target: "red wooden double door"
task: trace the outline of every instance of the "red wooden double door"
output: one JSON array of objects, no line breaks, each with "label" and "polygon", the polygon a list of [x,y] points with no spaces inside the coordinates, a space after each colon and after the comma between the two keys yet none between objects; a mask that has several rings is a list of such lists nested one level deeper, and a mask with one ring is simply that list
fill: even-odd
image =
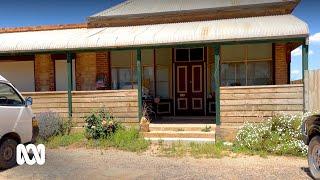
[{"label": "red wooden double door", "polygon": [[176,62],[175,65],[175,107],[176,115],[182,115],[180,116],[186,115],[190,116],[191,115],[198,116],[204,115],[205,104],[204,101],[204,67],[203,62]]}]

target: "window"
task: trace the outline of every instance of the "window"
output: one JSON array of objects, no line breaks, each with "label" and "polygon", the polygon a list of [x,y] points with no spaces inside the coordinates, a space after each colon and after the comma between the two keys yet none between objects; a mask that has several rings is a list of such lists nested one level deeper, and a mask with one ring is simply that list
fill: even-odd
[{"label": "window", "polygon": [[132,71],[128,68],[112,68],[112,89],[132,89],[131,72]]},{"label": "window", "polygon": [[19,96],[13,88],[6,84],[0,83],[0,106],[22,106],[24,103],[20,96]]},{"label": "window", "polygon": [[143,82],[142,84],[144,89],[144,93],[148,95],[154,96],[155,95],[154,92],[155,92],[154,89],[154,71],[153,66],[149,67],[151,66],[145,66],[147,67],[143,67]]},{"label": "window", "polygon": [[157,67],[157,84],[156,82],[157,88],[157,95],[161,97],[159,98],[169,98],[169,69],[166,67]]},{"label": "window", "polygon": [[176,62],[181,62],[198,61],[203,61],[204,59],[204,48],[178,48],[176,49],[175,50],[175,58]]},{"label": "window", "polygon": [[268,85],[273,84],[272,61],[272,44],[251,44],[247,45],[230,45],[222,46],[221,51],[221,86],[235,86],[258,85]]},{"label": "window", "polygon": [[[137,88],[136,73],[136,51],[112,51],[111,53],[112,85],[112,89],[130,89]],[[142,50],[142,80],[143,92],[145,95],[149,95],[154,96],[154,86],[153,53],[152,48],[147,50]]]},{"label": "window", "polygon": [[170,79],[171,75],[172,57],[172,49],[170,48],[159,48],[161,49],[156,49],[156,97],[159,97],[163,99],[167,99],[171,97],[170,90],[171,81]]}]

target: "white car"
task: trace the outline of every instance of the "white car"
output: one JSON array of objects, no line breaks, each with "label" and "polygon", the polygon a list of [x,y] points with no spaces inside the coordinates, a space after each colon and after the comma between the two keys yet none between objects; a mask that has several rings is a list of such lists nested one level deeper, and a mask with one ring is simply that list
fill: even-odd
[{"label": "white car", "polygon": [[17,89],[8,81],[0,75],[0,169],[6,169],[12,167],[16,164],[16,148],[18,144],[25,144],[30,142],[34,142],[39,130],[38,126],[38,122],[33,114],[30,106],[32,105],[32,98],[28,98],[24,99]]}]

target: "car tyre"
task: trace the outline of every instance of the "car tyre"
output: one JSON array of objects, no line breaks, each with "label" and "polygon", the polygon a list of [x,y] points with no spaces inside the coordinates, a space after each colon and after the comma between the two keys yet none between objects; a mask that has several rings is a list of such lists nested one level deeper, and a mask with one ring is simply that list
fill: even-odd
[{"label": "car tyre", "polygon": [[308,153],[308,162],[310,170],[311,175],[316,179],[320,179],[320,136],[316,136],[312,138],[309,144]]},{"label": "car tyre", "polygon": [[7,169],[15,166],[16,164],[16,149],[18,142],[14,140],[9,138],[2,141],[0,148],[0,169]]}]

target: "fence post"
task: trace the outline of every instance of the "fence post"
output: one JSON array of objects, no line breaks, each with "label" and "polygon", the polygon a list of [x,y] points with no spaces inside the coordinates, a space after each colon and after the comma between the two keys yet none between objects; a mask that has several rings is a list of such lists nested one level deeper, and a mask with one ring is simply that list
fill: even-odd
[{"label": "fence post", "polygon": [[72,54],[69,52],[67,52],[67,71],[68,87],[68,116],[70,120],[72,117],[72,92],[73,88],[72,75],[73,74],[72,71]]},{"label": "fence post", "polygon": [[216,116],[216,125],[220,125],[221,124],[220,113],[220,45],[213,45],[214,51],[215,69],[214,75],[215,77],[215,98]]},{"label": "fence post", "polygon": [[308,61],[309,47],[306,42],[304,45],[303,43],[302,50],[302,80],[304,85],[303,90],[303,111],[306,112],[306,96],[305,94],[306,90],[305,75],[305,71],[308,70]]},{"label": "fence post", "polygon": [[137,50],[137,58],[136,56],[137,64],[137,69],[136,74],[137,78],[138,92],[138,108],[139,112],[138,113],[139,121],[141,120],[142,116],[142,75],[141,58],[141,50],[139,47]]}]

